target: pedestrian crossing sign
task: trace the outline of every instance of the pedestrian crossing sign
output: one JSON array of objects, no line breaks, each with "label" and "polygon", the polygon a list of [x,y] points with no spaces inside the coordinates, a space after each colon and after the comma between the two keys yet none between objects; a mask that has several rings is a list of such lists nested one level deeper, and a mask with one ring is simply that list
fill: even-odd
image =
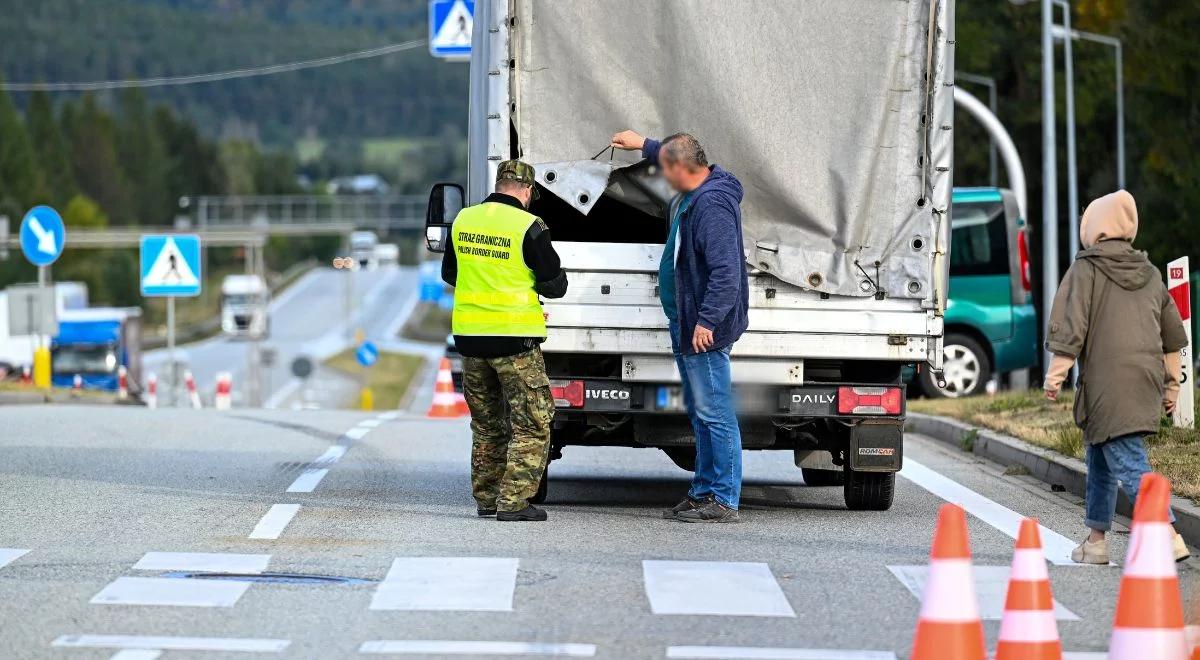
[{"label": "pedestrian crossing sign", "polygon": [[202,288],[200,250],[200,240],[197,235],[142,235],[140,244],[141,290],[143,296],[199,296]]},{"label": "pedestrian crossing sign", "polygon": [[473,17],[475,4],[474,0],[431,0],[429,7],[429,44],[431,54],[436,57],[452,59],[464,59],[469,57],[471,52]]}]

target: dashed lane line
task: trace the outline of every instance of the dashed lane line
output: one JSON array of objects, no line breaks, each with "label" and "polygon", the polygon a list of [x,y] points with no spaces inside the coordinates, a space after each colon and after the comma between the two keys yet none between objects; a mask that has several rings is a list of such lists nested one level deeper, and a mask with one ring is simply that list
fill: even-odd
[{"label": "dashed lane line", "polygon": [[158,571],[179,571],[213,573],[235,573],[239,574],[260,573],[265,570],[271,558],[270,554],[204,553],[174,552],[148,552],[131,568],[135,570]]},{"label": "dashed lane line", "polygon": [[[985,620],[1001,620],[1007,593],[1010,570],[1008,566],[977,566],[973,568],[976,595],[980,605],[980,617]],[[909,591],[919,602],[925,587],[929,567],[925,565],[915,566],[896,566],[888,565],[888,569]],[[1056,599],[1053,603],[1055,619],[1077,622],[1080,618]]]},{"label": "dashed lane line", "polygon": [[370,604],[371,610],[502,611],[512,611],[519,559],[514,558],[482,557],[402,557],[395,559],[384,580],[379,584]]},{"label": "dashed lane line", "polygon": [[30,551],[29,549],[0,548],[0,568],[2,568]]},{"label": "dashed lane line", "polygon": [[644,586],[653,614],[785,617],[795,617],[795,613],[767,564],[754,562],[690,561],[669,561],[643,560]]},{"label": "dashed lane line", "polygon": [[208,637],[185,637],[85,634],[83,635],[63,635],[53,641],[52,646],[60,648],[95,648],[129,650],[187,651],[234,652],[251,653],[280,653],[288,648],[290,640],[271,639]]},{"label": "dashed lane line", "polygon": [[[903,467],[899,474],[910,481],[942,499],[962,506],[968,513],[1010,537],[1016,540],[1024,516],[931,469],[911,458],[905,457]],[[1071,552],[1077,544],[1070,539],[1043,525],[1039,525],[1046,559],[1058,566],[1085,566],[1071,561]]]},{"label": "dashed lane line", "polygon": [[303,471],[293,482],[288,488],[286,492],[291,493],[308,493],[313,491],[329,471],[329,468],[310,468]]},{"label": "dashed lane line", "polygon": [[416,655],[457,655],[591,657],[596,654],[596,646],[592,644],[568,643],[548,643],[501,641],[451,641],[429,640],[376,640],[364,642],[360,647],[359,652],[365,654]]},{"label": "dashed lane line", "polygon": [[119,651],[110,658],[110,660],[156,660],[162,656],[163,651],[155,649],[127,649]]},{"label": "dashed lane line", "polygon": [[91,604],[193,607],[233,607],[250,586],[251,582],[230,580],[196,580],[162,577],[119,577],[108,585],[91,599]]},{"label": "dashed lane line", "polygon": [[264,515],[249,535],[249,539],[264,539],[269,540],[278,539],[287,526],[300,510],[301,504],[274,504]]}]

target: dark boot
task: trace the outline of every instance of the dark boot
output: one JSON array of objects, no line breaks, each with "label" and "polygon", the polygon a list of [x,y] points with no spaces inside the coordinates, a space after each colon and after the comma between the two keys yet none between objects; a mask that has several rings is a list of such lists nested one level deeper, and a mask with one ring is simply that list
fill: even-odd
[{"label": "dark boot", "polygon": [[498,521],[546,521],[548,517],[546,511],[531,505],[527,505],[524,509],[512,512],[506,511],[498,511],[496,517]]},{"label": "dark boot", "polygon": [[709,500],[695,500],[689,497],[685,497],[682,501],[670,509],[664,510],[662,515],[666,519],[674,519],[681,513],[685,511],[691,511],[702,507]]},{"label": "dark boot", "polygon": [[477,513],[478,517],[491,517],[497,515],[497,509],[491,508],[477,507]]},{"label": "dark boot", "polygon": [[732,509],[716,501],[712,500],[700,508],[682,512],[676,516],[675,520],[691,523],[735,523],[740,522],[739,514],[736,509]]}]

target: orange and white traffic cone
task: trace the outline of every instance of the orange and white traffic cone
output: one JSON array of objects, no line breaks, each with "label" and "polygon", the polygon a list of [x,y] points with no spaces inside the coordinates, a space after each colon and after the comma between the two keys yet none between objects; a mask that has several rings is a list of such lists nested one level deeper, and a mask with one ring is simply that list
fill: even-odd
[{"label": "orange and white traffic cone", "polygon": [[129,394],[128,387],[128,377],[127,368],[121,365],[118,369],[118,399],[123,400],[127,399]]},{"label": "orange and white traffic cone", "polygon": [[147,382],[145,402],[147,407],[154,410],[157,406],[157,376],[152,373],[147,376]]},{"label": "orange and white traffic cone", "polygon": [[462,416],[454,388],[449,360],[443,356],[440,363],[435,384],[435,389],[431,406],[427,413],[427,417],[434,418],[457,418]]},{"label": "orange and white traffic cone", "polygon": [[976,598],[965,512],[960,506],[947,503],[941,507],[932,545],[929,568],[910,660],[986,660],[984,632]]},{"label": "orange and white traffic cone", "polygon": [[232,396],[232,375],[227,372],[221,372],[217,376],[214,398],[214,408],[221,410],[227,410],[231,408]]},{"label": "orange and white traffic cone", "polygon": [[456,391],[455,394],[456,406],[460,416],[469,416],[471,411],[463,393]]},{"label": "orange and white traffic cone", "polygon": [[[194,377],[191,371],[186,371],[184,374],[185,385],[192,409],[202,409],[202,404]],[[175,395],[172,391],[172,397]]]},{"label": "orange and white traffic cone", "polygon": [[1143,476],[1136,500],[1132,528],[1117,605],[1109,652],[1109,660],[1130,660],[1148,658],[1159,660],[1186,660],[1189,656],[1184,629],[1182,602],[1173,550],[1174,533],[1169,521],[1170,482],[1160,474],[1148,473]]},{"label": "orange and white traffic cone", "polygon": [[1035,519],[1026,518],[1022,521],[1015,547],[995,660],[1061,660],[1063,655],[1055,618],[1052,591],[1040,538],[1038,523]]}]

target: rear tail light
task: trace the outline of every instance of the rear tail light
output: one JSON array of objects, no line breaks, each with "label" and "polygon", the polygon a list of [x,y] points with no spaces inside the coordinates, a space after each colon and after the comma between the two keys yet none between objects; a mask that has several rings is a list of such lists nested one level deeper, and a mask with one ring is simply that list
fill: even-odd
[{"label": "rear tail light", "polygon": [[1017,243],[1021,283],[1025,292],[1031,292],[1031,266],[1029,256],[1027,233],[1024,229],[1020,229],[1017,235]]},{"label": "rear tail light", "polygon": [[901,388],[884,386],[870,387],[854,387],[844,386],[838,388],[838,414],[862,414],[897,415],[901,413],[903,400]]},{"label": "rear tail light", "polygon": [[551,381],[551,388],[552,396],[557,407],[568,407],[581,408],[584,406],[585,386],[584,381]]}]

